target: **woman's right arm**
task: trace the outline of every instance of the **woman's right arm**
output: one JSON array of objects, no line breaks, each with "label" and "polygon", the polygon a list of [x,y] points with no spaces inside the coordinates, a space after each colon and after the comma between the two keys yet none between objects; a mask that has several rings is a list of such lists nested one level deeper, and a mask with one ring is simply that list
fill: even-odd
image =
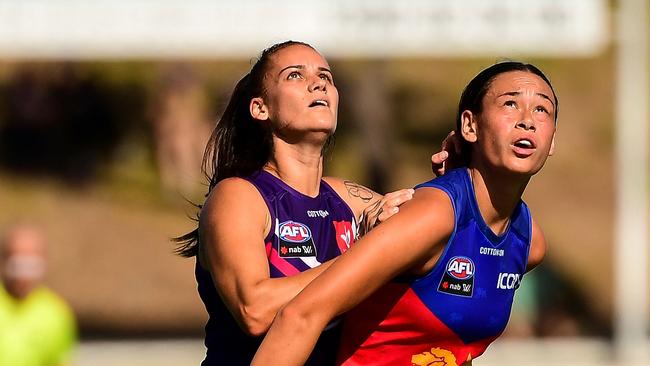
[{"label": "woman's right arm", "polygon": [[314,278],[329,266],[332,261],[327,262],[320,266],[290,277],[278,278],[270,278],[269,268],[264,240],[271,227],[270,213],[263,199],[257,190],[251,183],[239,178],[228,178],[216,185],[208,197],[200,214],[200,261],[211,273],[216,289],[233,316],[245,332],[254,336],[262,335],[268,330],[278,310],[302,290]]},{"label": "woman's right arm", "polygon": [[315,279],[286,306],[279,312],[253,360],[252,365],[301,365],[306,360],[323,328],[334,317],[352,308],[381,286],[400,273],[422,272],[431,269],[444,247],[454,228],[454,214],[451,202],[447,194],[437,189],[423,188],[417,190],[413,199],[403,204],[399,212],[375,228],[342,255],[321,275]]}]

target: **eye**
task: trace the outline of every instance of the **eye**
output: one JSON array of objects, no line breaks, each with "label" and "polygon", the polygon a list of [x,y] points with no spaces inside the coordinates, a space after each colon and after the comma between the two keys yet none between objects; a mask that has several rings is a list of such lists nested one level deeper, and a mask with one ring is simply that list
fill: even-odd
[{"label": "eye", "polygon": [[287,78],[288,80],[301,78],[303,76],[297,71],[291,71],[287,76]]},{"label": "eye", "polygon": [[547,108],[543,106],[537,106],[535,109],[536,112],[541,112],[543,113],[550,114]]},{"label": "eye", "polygon": [[324,80],[329,83],[331,83],[333,82],[332,78],[329,74],[325,73],[323,73],[318,76],[323,80]]},{"label": "eye", "polygon": [[504,102],[504,106],[513,108],[517,108],[517,103],[513,100],[507,100]]}]

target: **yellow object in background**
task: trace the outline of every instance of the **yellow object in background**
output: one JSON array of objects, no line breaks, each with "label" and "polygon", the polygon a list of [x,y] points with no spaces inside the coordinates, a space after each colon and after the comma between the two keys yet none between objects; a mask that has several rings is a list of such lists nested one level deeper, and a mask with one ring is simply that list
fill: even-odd
[{"label": "yellow object in background", "polygon": [[0,365],[23,366],[55,366],[68,364],[71,352],[76,342],[76,327],[73,313],[63,299],[45,287],[40,287],[31,292],[27,297],[19,300],[9,295],[4,288],[0,287]]}]

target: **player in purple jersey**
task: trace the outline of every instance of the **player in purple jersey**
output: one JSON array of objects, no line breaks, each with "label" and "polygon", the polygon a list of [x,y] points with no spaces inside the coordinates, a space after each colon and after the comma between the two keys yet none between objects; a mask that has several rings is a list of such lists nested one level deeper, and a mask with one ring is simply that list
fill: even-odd
[{"label": "player in purple jersey", "polygon": [[[331,319],[351,309],[372,295],[379,302],[366,304],[366,309],[345,320],[352,333],[348,338],[357,344],[342,344],[344,354],[340,362],[346,365],[469,365],[502,331],[508,318],[513,294],[523,274],[540,263],[544,256],[546,244],[540,228],[530,217],[521,197],[531,177],[540,170],[553,151],[557,112],[557,99],[549,80],[533,65],[505,61],[481,71],[468,85],[460,98],[456,131],[463,138],[470,152],[469,165],[418,187],[413,199],[402,205],[398,213],[374,229],[341,256],[278,313],[253,361],[252,365],[302,365],[321,331]],[[368,329],[355,329],[355,324]]]},{"label": "player in purple jersey", "polygon": [[[331,264],[331,260],[347,249],[355,238],[357,231],[365,232],[378,220],[382,221],[397,211],[397,206],[412,197],[413,190],[402,190],[384,197],[360,185],[335,178],[322,178],[323,161],[322,153],[337,125],[338,94],[329,64],[317,51],[307,44],[289,41],[267,48],[247,75],[238,82],[224,113],[213,131],[204,156],[203,167],[210,179],[207,197],[200,211],[198,229],[180,238],[179,254],[189,257],[197,256],[196,275],[200,294],[210,316],[206,329],[207,356],[202,365],[248,365],[278,310],[305,287],[309,282]],[[338,328],[334,322],[324,334],[309,365],[326,365],[334,362],[338,338]],[[446,153],[432,157],[434,163],[444,160]]]}]

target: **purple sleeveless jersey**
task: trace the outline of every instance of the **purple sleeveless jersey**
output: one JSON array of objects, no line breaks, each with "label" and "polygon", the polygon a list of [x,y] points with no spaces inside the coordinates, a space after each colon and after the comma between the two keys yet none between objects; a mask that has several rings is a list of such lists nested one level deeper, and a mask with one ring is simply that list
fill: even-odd
[{"label": "purple sleeveless jersey", "polygon": [[[269,263],[270,274],[272,278],[290,276],[314,267],[341,254],[352,244],[356,236],[356,226],[353,213],[349,207],[326,182],[321,181],[319,195],[313,198],[298,192],[270,173],[262,170],[246,178],[250,182],[257,188],[267,205],[271,216],[272,227],[264,242]],[[198,290],[209,314],[209,319],[205,329],[206,333],[205,344],[208,350],[201,366],[224,365],[249,365],[256,350],[261,342],[262,337],[250,337],[243,332],[225,306],[216,291],[209,272],[203,269],[197,261],[195,273],[198,284]],[[309,360],[305,365],[334,365],[340,330],[337,325],[331,325],[322,334]],[[241,220],[246,218],[232,218]]]}]

